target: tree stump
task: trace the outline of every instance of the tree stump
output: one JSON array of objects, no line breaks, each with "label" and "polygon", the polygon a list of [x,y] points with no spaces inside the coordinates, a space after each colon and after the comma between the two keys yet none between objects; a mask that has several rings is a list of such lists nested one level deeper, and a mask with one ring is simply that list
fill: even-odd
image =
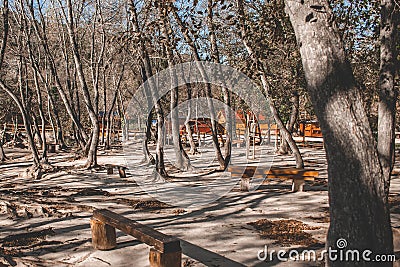
[{"label": "tree stump", "polygon": [[241,179],[240,186],[240,191],[244,191],[248,192],[250,187],[250,178],[246,178],[242,177]]},{"label": "tree stump", "polygon": [[126,176],[125,167],[119,166],[118,169],[119,170],[119,174],[120,178],[126,178]]},{"label": "tree stump", "polygon": [[92,243],[94,248],[100,250],[108,250],[112,249],[116,247],[116,232],[114,227],[107,225],[96,219],[92,218],[91,218],[90,222],[92,235]]},{"label": "tree stump", "polygon": [[300,191],[300,192],[304,191],[304,187],[305,183],[304,179],[293,179],[292,182],[292,192],[296,192]]},{"label": "tree stump", "polygon": [[150,248],[149,256],[150,266],[151,267],[181,267],[182,265],[181,261],[182,257],[182,252],[180,251],[164,253],[160,252],[154,248]]}]

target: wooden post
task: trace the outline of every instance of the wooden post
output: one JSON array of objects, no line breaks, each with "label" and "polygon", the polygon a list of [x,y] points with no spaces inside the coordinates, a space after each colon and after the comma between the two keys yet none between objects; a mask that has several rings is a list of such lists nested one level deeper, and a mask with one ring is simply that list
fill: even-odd
[{"label": "wooden post", "polygon": [[114,227],[107,225],[96,219],[92,218],[91,218],[90,222],[92,235],[92,244],[95,249],[102,250],[108,250],[112,249],[116,247],[116,232]]},{"label": "wooden post", "polygon": [[107,166],[107,173],[108,175],[113,174],[113,166]]},{"label": "wooden post", "polygon": [[304,187],[305,183],[304,178],[293,178],[292,181],[292,192],[298,192],[298,191],[302,192],[304,191]]},{"label": "wooden post", "polygon": [[48,144],[48,152],[51,153],[55,153],[56,151],[56,145],[54,144]]},{"label": "wooden post", "polygon": [[242,177],[241,179],[240,186],[240,190],[243,191],[248,192],[250,187],[250,178],[246,178]]},{"label": "wooden post", "polygon": [[118,167],[119,173],[120,178],[126,178],[126,176],[125,167],[121,166]]},{"label": "wooden post", "polygon": [[150,266],[151,267],[181,267],[182,265],[182,252],[180,251],[164,253],[160,252],[154,248],[150,248],[149,256]]}]

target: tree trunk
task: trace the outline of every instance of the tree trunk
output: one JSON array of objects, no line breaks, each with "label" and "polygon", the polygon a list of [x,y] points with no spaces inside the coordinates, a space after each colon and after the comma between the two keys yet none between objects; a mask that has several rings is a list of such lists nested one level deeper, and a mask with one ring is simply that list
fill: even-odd
[{"label": "tree trunk", "polygon": [[394,161],[395,139],[395,128],[396,102],[398,93],[394,84],[395,80],[396,64],[397,60],[396,37],[398,37],[397,30],[399,22],[399,11],[395,7],[395,0],[381,0],[381,14],[380,37],[380,59],[379,96],[380,98],[378,110],[378,149],[379,157],[385,180],[385,187],[386,195],[389,196],[390,178]]},{"label": "tree trunk", "polygon": [[[334,22],[332,11],[327,1],[301,1],[285,0],[286,8],[295,31],[297,41],[300,47],[300,51],[308,89],[315,111],[320,123],[327,155],[329,184],[330,224],[327,240],[327,247],[335,248],[337,240],[341,238],[345,238],[351,249],[357,249],[361,251],[368,249],[374,253],[393,254],[392,233],[387,199],[385,194],[384,179],[374,138],[363,105],[363,100],[358,86],[354,78],[351,67],[346,58],[344,47],[337,28]],[[354,262],[337,261],[328,261],[328,266],[367,266],[366,261]],[[392,262],[382,263],[382,266],[392,266]]]},{"label": "tree trunk", "polygon": [[192,107],[191,103],[192,93],[192,89],[191,84],[188,83],[185,85],[187,89],[187,114],[185,121],[185,130],[186,128],[188,142],[190,146],[190,149],[189,154],[193,155],[197,153],[197,148],[193,138],[193,133],[189,123],[190,119],[192,115]]},{"label": "tree trunk", "polygon": [[[212,96],[211,85],[208,83],[205,84],[206,88],[205,93],[207,100],[208,107],[210,111],[211,128],[212,134],[212,141],[215,152],[216,157],[219,164],[220,169],[225,169],[225,160],[222,155],[218,140],[217,134],[217,125],[215,112],[214,105],[212,100]],[[179,26],[187,44],[188,44],[195,58],[196,62],[200,62],[201,61],[198,50],[194,42],[188,34],[188,30],[175,10],[172,10],[173,14],[177,23]],[[205,81],[207,80],[207,76],[203,66],[199,63],[197,66],[201,75]]]},{"label": "tree trunk", "polygon": [[8,159],[5,154],[3,147],[4,142],[6,133],[6,125],[7,125],[5,122],[4,127],[0,140],[0,162],[3,162],[7,160]]},{"label": "tree trunk", "polygon": [[159,14],[163,21],[161,25],[162,32],[166,41],[165,43],[165,49],[167,53],[167,57],[168,65],[170,69],[170,78],[171,82],[170,97],[171,121],[171,128],[172,134],[173,144],[176,160],[176,164],[179,169],[185,171],[191,169],[191,166],[189,158],[183,148],[180,136],[179,121],[179,116],[177,107],[178,105],[178,94],[177,77],[174,69],[173,68],[174,64],[173,45],[169,36],[167,32],[172,32],[172,29],[169,23],[167,8],[169,8],[165,5],[159,7]]},{"label": "tree trunk", "polygon": [[58,138],[57,131],[52,114],[51,113],[51,106],[50,97],[48,94],[47,103],[47,111],[50,124],[52,128],[53,136],[54,139],[56,144],[58,144]]},{"label": "tree trunk", "polygon": [[4,82],[1,78],[0,81],[0,86],[14,101],[17,105],[20,110],[27,136],[29,145],[32,152],[33,159],[33,163],[34,167],[39,167],[40,165],[40,160],[38,152],[35,144],[33,135],[32,134],[31,126],[29,118],[22,103],[18,98],[12,91]]},{"label": "tree trunk", "polygon": [[[225,105],[224,107],[225,115],[225,128],[226,136],[225,134],[226,139],[224,145],[225,150],[224,161],[224,169],[226,169],[230,161],[231,157],[231,147],[232,125],[232,116],[229,90],[227,88],[226,84],[222,84],[222,92]],[[221,64],[219,51],[217,43],[217,38],[215,32],[213,17],[213,8],[214,4],[213,0],[208,0],[207,10],[208,14],[207,19],[207,23],[209,30],[209,36],[211,45],[211,49],[212,59],[214,63]]]},{"label": "tree trunk", "polygon": [[96,112],[96,107],[98,103],[96,97],[93,104],[91,98],[88,88],[83,70],[83,68],[78,46],[76,41],[73,11],[72,3],[71,0],[67,0],[67,6],[68,16],[65,16],[65,18],[68,22],[67,27],[70,43],[73,54],[75,66],[77,73],[78,78],[83,95],[87,111],[88,111],[90,120],[92,125],[92,133],[89,146],[86,164],[85,165],[86,167],[91,168],[97,166],[97,150],[99,138],[99,127],[98,118]]},{"label": "tree trunk", "polygon": [[[299,109],[299,95],[297,91],[295,91],[294,93],[293,91],[293,96],[291,101],[292,103],[292,108],[290,117],[288,122],[287,123],[286,127],[290,134],[292,134],[294,129],[294,126],[297,120]],[[286,139],[283,139],[279,149],[279,154],[288,154],[289,148],[288,141],[287,143]]]},{"label": "tree trunk", "polygon": [[117,89],[114,93],[114,94],[110,108],[110,109],[106,111],[107,115],[107,126],[106,133],[107,137],[105,142],[105,149],[108,150],[110,149],[111,124],[111,115],[113,111],[116,102],[117,96]]},{"label": "tree trunk", "polygon": [[[55,80],[54,82],[68,114],[75,125],[76,129],[79,133],[78,135],[82,137],[83,140],[77,140],[83,150],[89,138],[87,134],[86,134],[77,114],[75,114],[74,110],[64,90],[59,77],[55,61],[48,45],[48,41],[47,34],[45,19],[42,13],[40,5],[38,6],[40,15],[41,23],[38,22],[34,13],[34,7],[32,6],[33,2],[29,3],[29,7],[30,13],[33,19],[33,26],[35,30],[37,36],[40,40],[40,42],[45,52],[46,57],[49,62],[48,66],[50,69],[50,71]],[[49,85],[46,80],[43,76],[41,72],[39,73],[41,80],[47,88],[48,93],[50,89]],[[67,47],[64,39],[64,47]],[[69,68],[68,64],[66,64],[66,68]]]},{"label": "tree trunk", "polygon": [[[34,77],[34,81],[36,89],[38,105],[39,113],[41,120],[41,127],[42,127],[41,131],[42,151],[42,158],[45,162],[49,161],[47,159],[47,150],[46,131],[46,127],[45,118],[43,110],[43,103],[41,90],[39,84],[37,70],[34,66],[33,69]],[[32,63],[34,61],[33,54],[30,48],[29,47],[31,59]],[[34,65],[33,63],[32,66]]]},{"label": "tree trunk", "polygon": [[290,132],[286,128],[282,120],[279,115],[279,113],[272,100],[269,94],[269,85],[265,74],[266,72],[262,63],[256,56],[254,52],[252,47],[248,43],[249,37],[247,32],[245,23],[244,19],[245,17],[242,0],[238,0],[238,6],[239,14],[241,22],[241,32],[242,40],[247,51],[257,67],[259,72],[262,85],[266,96],[268,100],[269,107],[276,123],[280,131],[281,136],[288,142],[289,146],[292,151],[295,158],[296,164],[296,168],[304,168],[304,163],[300,152],[297,145],[294,140]]},{"label": "tree trunk", "polygon": [[7,160],[7,158],[4,151],[2,141],[0,144],[0,162],[3,162]]},{"label": "tree trunk", "polygon": [[43,146],[43,141],[41,136],[40,133],[41,132],[38,125],[38,121],[35,114],[32,111],[31,116],[31,121],[33,125],[31,125],[33,129],[33,136],[36,137],[36,138],[38,142],[38,146],[41,147]]},{"label": "tree trunk", "polygon": [[105,128],[107,112],[107,97],[106,84],[105,71],[103,74],[103,110],[102,121],[101,136],[102,136],[101,140],[101,144],[105,146],[105,136],[106,132]]},{"label": "tree trunk", "polygon": [[[147,86],[145,86],[145,92],[147,97],[150,96],[152,101],[151,107],[155,106],[154,107],[155,112],[157,117],[157,134],[156,157],[155,161],[156,163],[156,169],[159,175],[164,177],[168,175],[165,170],[164,159],[163,137],[164,137],[163,129],[164,121],[164,115],[159,99],[158,93],[155,87],[151,85],[146,89]],[[131,0],[130,4],[132,17],[132,21],[133,31],[139,35],[139,41],[141,57],[143,61],[145,77],[147,82],[147,78],[151,78],[153,74],[150,58],[148,54],[144,43],[142,39],[138,21],[138,18],[134,1]]]}]

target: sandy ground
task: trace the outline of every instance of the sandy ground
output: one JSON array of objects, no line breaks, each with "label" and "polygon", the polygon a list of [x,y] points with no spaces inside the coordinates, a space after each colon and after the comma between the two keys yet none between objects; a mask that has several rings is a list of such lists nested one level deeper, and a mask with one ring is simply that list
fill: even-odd
[{"label": "sandy ground", "polygon": [[[328,207],[326,162],[323,149],[305,147],[301,150],[307,167],[319,170],[319,179],[315,182],[307,182],[304,192],[291,193],[289,181],[274,181],[251,192],[240,192],[237,185],[225,195],[217,200],[199,207],[188,207],[184,208],[164,205],[155,200],[137,184],[135,178],[144,174],[142,169],[129,168],[127,178],[119,178],[118,174],[107,175],[105,169],[91,170],[79,169],[84,160],[75,160],[72,152],[60,152],[50,155],[50,163],[59,168],[57,172],[46,174],[39,180],[24,179],[17,175],[30,165],[28,151],[15,149],[5,151],[14,158],[6,163],[0,165],[0,264],[15,266],[148,266],[148,246],[117,230],[117,248],[109,251],[97,251],[92,248],[89,220],[94,209],[105,208],[152,227],[164,233],[180,238],[183,251],[183,266],[321,266],[322,262],[270,262],[260,261],[256,254],[267,245],[270,250],[308,249],[313,248],[296,245],[283,246],[272,239],[261,237],[258,231],[248,223],[263,219],[273,220],[294,219],[309,225],[314,230],[306,230],[323,245],[329,223]],[[107,152],[99,151],[99,164],[103,165],[108,163],[125,164],[126,158],[120,149]],[[294,166],[294,159],[290,156],[275,156],[273,165]],[[392,197],[398,196],[400,192],[400,179],[396,175],[392,182]],[[392,215],[393,227],[400,228],[399,210],[395,209]],[[243,156],[244,148],[234,148],[234,153],[237,157]],[[199,166],[204,162],[197,158]],[[202,157],[207,158],[206,152]]]}]

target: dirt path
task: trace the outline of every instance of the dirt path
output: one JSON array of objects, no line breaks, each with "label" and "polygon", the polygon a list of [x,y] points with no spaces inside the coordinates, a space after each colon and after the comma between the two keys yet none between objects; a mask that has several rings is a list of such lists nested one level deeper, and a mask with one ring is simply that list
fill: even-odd
[{"label": "dirt path", "polygon": [[[290,265],[276,262],[270,263],[257,260],[257,253],[267,245],[269,249],[319,249],[323,246],[329,220],[324,150],[316,148],[302,148],[306,166],[319,170],[321,179],[316,182],[307,183],[305,192],[291,193],[289,181],[275,181],[252,192],[240,192],[237,186],[230,192],[221,198],[200,208],[188,208],[184,209],[164,204],[152,198],[137,185],[134,178],[138,170],[129,169],[127,178],[119,178],[118,174],[107,175],[105,169],[89,171],[75,167],[83,164],[84,160],[73,160],[74,156],[68,153],[51,154],[49,159],[53,165],[58,167],[57,172],[46,174],[39,180],[28,180],[16,176],[29,165],[22,150],[18,151],[20,157],[0,166],[0,261],[7,265],[22,266],[148,266],[148,247],[117,231],[118,248],[110,251],[96,251],[92,248],[89,221],[93,209],[106,208],[153,227],[165,233],[182,238],[183,260],[186,266],[321,266],[319,262],[302,262]],[[394,205],[392,211],[393,227],[400,227],[399,209],[400,197],[400,178],[393,177],[391,201]],[[122,152],[116,150],[108,153],[100,152],[99,163],[124,164],[125,159]],[[289,156],[277,156],[274,160],[274,166],[294,166],[294,160]]]}]

